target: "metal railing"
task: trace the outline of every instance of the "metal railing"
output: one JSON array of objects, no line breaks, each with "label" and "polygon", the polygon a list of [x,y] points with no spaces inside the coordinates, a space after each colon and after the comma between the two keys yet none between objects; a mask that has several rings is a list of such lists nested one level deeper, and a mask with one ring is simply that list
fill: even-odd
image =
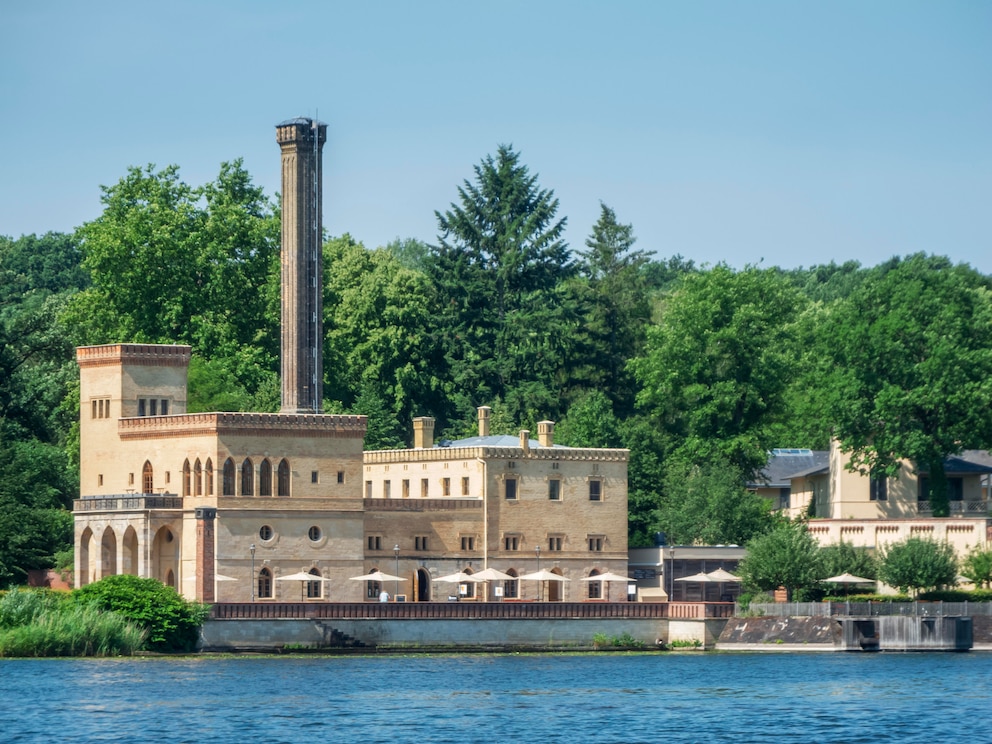
[{"label": "metal railing", "polygon": [[[984,500],[974,500],[970,501],[949,501],[949,514],[954,515],[964,515],[985,516],[989,514],[989,502]],[[932,506],[930,501],[917,501],[917,510],[920,515],[928,515],[932,514]]]},{"label": "metal railing", "polygon": [[73,501],[73,512],[98,511],[130,511],[152,509],[183,509],[183,497],[171,495],[143,494],[128,494],[122,495],[80,498]]},{"label": "metal railing", "polygon": [[737,614],[774,617],[821,617],[844,616],[866,617],[877,616],[968,616],[985,615],[992,616],[992,602],[918,602],[796,602],[774,603],[752,603],[746,611],[737,610]]},{"label": "metal railing", "polygon": [[216,620],[269,619],[495,619],[503,620],[532,619],[668,618],[691,619],[729,618],[733,615],[734,603],[646,603],[624,602],[421,602],[399,603],[362,602],[354,603],[306,602],[291,603],[262,601],[252,603],[217,603],[212,606],[210,618]]}]

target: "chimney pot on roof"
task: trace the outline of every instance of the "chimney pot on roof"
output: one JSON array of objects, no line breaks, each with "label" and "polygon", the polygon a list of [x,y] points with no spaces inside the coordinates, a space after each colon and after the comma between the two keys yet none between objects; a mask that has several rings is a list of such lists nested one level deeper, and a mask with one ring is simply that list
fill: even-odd
[{"label": "chimney pot on roof", "polygon": [[478,416],[478,428],[480,437],[485,437],[490,435],[490,428],[489,426],[491,410],[490,406],[481,406],[477,408]]},{"label": "chimney pot on roof", "polygon": [[538,422],[538,437],[541,447],[553,447],[554,443],[554,422],[547,420]]},{"label": "chimney pot on roof", "polygon": [[418,449],[433,448],[433,439],[435,419],[431,417],[418,417],[413,419],[414,437],[414,447]]},{"label": "chimney pot on roof", "polygon": [[523,450],[525,454],[529,452],[529,437],[530,431],[525,429],[521,429],[519,433],[520,441],[520,446]]}]

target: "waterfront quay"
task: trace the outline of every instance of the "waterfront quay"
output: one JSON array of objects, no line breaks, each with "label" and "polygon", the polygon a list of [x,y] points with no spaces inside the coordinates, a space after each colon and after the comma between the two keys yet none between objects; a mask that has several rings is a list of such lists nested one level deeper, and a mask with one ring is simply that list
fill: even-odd
[{"label": "waterfront quay", "polygon": [[592,649],[595,636],[630,637],[646,646],[655,648],[675,640],[698,641],[700,647],[712,648],[734,610],[734,603],[530,602],[302,603],[216,603],[203,629],[204,650],[275,650],[287,647],[388,649],[397,648]]}]

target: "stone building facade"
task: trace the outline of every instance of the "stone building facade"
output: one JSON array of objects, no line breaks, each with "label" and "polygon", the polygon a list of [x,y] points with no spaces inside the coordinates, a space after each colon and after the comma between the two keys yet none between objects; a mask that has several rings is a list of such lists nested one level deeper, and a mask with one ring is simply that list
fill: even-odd
[{"label": "stone building facade", "polygon": [[[599,582],[578,581],[598,573],[627,571],[627,450],[572,448],[553,444],[554,423],[541,421],[538,438],[488,435],[488,407],[480,409],[480,435],[471,439],[434,446],[431,418],[416,419],[414,449],[362,452],[365,416],[186,412],[188,346],[118,344],[79,348],[81,404],[81,498],[75,502],[76,586],[119,572],[157,578],[191,598],[207,601],[357,601],[376,598],[382,588],[411,601],[482,598],[567,600],[598,599],[604,591]],[[437,583],[445,574],[494,568],[519,577],[541,566],[568,581],[507,581],[482,585]],[[374,569],[402,577],[391,585],[350,580]],[[281,581],[288,575],[313,574],[314,580]]]}]

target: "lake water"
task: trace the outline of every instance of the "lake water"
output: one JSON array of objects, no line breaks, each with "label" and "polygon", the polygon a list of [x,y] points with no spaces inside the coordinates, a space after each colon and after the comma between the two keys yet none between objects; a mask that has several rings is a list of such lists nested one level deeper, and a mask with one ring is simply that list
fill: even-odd
[{"label": "lake water", "polygon": [[619,655],[465,655],[439,656],[154,658],[113,660],[0,660],[0,741],[7,742],[385,742],[685,742],[919,742],[992,741],[986,718],[992,698],[992,654],[621,654]]}]

